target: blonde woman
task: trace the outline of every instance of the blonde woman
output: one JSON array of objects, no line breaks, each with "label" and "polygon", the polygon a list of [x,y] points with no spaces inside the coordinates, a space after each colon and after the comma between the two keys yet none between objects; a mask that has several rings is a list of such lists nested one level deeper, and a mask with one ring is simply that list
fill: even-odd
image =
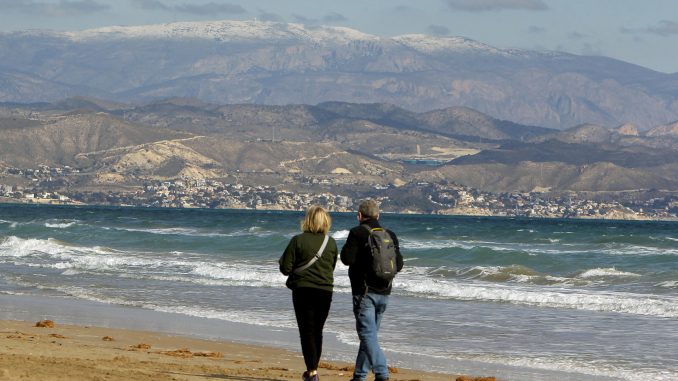
[{"label": "blonde woman", "polygon": [[319,381],[317,370],[322,350],[322,334],[324,325],[329,313],[333,291],[333,274],[337,259],[338,252],[335,240],[328,235],[331,225],[331,217],[321,206],[311,206],[307,211],[304,219],[301,224],[302,233],[293,237],[279,260],[280,270],[283,274],[288,276],[286,284],[292,291],[292,296],[295,313],[300,335],[301,345],[307,371],[303,375],[303,381]]}]

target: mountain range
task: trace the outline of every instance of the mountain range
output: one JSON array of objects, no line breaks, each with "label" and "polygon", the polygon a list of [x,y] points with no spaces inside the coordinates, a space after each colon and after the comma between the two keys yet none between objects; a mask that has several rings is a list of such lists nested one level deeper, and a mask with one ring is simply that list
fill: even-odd
[{"label": "mountain range", "polygon": [[302,179],[318,179],[332,187],[352,189],[385,186],[405,187],[422,183],[460,184],[488,191],[618,192],[656,189],[678,191],[678,134],[675,124],[656,126],[644,132],[628,125],[613,129],[590,123],[562,130],[518,124],[497,119],[466,107],[453,107],[423,112],[413,112],[391,104],[328,102],[312,105],[218,105],[194,99],[178,98],[139,104],[117,103],[83,96],[53,103],[25,104],[0,104],[0,168],[34,168],[38,165],[79,168],[79,172],[62,185],[73,189],[133,189],[149,181],[209,178],[260,185],[301,186]]},{"label": "mountain range", "polygon": [[126,27],[111,27],[72,32],[32,31],[0,33],[0,102],[55,102],[74,96],[90,96],[130,104],[149,103],[173,97],[192,98],[213,104],[304,105],[332,102],[388,104],[418,113],[432,112],[428,126],[436,130],[434,118],[444,118],[433,110],[449,112],[451,107],[466,107],[506,123],[493,139],[505,138],[511,123],[563,130],[588,123],[610,128],[629,124],[643,132],[658,125],[670,125],[678,120],[678,73],[666,74],[610,58],[512,49],[500,49],[461,37],[436,37],[421,35],[380,37],[347,28],[251,21],[213,21]]}]

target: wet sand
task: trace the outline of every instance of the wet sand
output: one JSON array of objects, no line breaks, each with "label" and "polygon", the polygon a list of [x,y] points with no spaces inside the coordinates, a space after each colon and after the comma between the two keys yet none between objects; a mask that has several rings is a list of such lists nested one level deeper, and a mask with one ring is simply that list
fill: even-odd
[{"label": "wet sand", "polygon": [[[164,380],[231,380],[254,381],[300,380],[305,365],[300,353],[270,347],[206,340],[137,330],[69,325],[52,322],[53,326],[47,322],[45,327],[38,327],[35,322],[1,320],[0,325],[0,380],[91,380],[95,381]],[[416,381],[471,380],[475,378],[404,369],[393,369],[391,381]],[[336,362],[322,362],[319,373],[323,381],[347,381],[352,377],[351,364]]]}]

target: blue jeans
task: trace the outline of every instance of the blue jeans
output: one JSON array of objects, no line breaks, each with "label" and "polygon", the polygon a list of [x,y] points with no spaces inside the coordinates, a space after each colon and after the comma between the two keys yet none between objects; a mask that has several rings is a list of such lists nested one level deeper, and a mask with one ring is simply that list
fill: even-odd
[{"label": "blue jeans", "polygon": [[389,378],[389,373],[385,357],[379,345],[377,336],[383,314],[387,307],[389,296],[371,293],[364,295],[353,295],[353,309],[356,320],[356,328],[360,341],[360,345],[353,376],[353,380],[366,380],[371,369],[374,373],[378,380],[385,380]]}]

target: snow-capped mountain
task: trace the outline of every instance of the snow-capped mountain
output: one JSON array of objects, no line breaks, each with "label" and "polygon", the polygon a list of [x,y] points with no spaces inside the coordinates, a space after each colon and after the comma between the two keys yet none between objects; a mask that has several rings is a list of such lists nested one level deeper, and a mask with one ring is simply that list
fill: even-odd
[{"label": "snow-capped mountain", "polygon": [[116,26],[62,33],[66,37],[74,41],[117,39],[198,39],[215,40],[224,42],[239,41],[262,41],[291,40],[321,43],[325,42],[344,43],[355,40],[366,41],[379,41],[380,37],[364,33],[350,28],[322,26],[314,27],[306,27],[302,24],[265,22],[259,21],[211,21],[209,22],[182,22],[140,26]]},{"label": "snow-capped mountain", "polygon": [[572,54],[497,48],[462,37],[435,37],[423,35],[388,37],[375,36],[349,28],[251,21],[214,21],[210,22],[185,22],[155,25],[107,27],[73,32],[28,31],[0,34],[0,101],[53,101],[60,97],[92,95],[120,101],[134,101],[173,97],[192,97],[216,103],[313,104],[325,101],[388,102],[415,111],[423,111],[451,106],[466,106],[499,118],[525,124],[564,128],[584,123],[594,123],[613,127],[630,122],[642,129],[678,120],[678,76],[660,73],[610,58],[578,56]]}]

